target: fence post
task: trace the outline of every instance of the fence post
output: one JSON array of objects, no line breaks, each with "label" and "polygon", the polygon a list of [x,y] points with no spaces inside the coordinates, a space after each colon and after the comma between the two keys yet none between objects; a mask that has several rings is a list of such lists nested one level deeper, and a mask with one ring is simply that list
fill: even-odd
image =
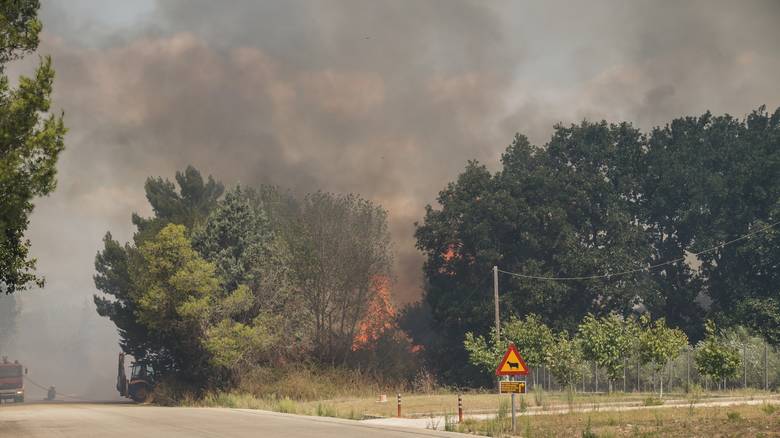
[{"label": "fence post", "polygon": [[768,391],[768,344],[765,340],[764,351],[764,371],[765,383],[764,387],[765,391]]},{"label": "fence post", "polygon": [[640,383],[640,360],[638,357],[637,361],[637,365],[636,384],[636,390],[637,392],[641,392]]},{"label": "fence post", "polygon": [[686,349],[686,391],[690,391],[690,358],[691,348],[689,344]]},{"label": "fence post", "polygon": [[746,390],[747,386],[747,362],[746,351],[747,343],[743,343],[743,386]]},{"label": "fence post", "polygon": [[459,392],[458,397],[458,418],[459,418],[458,422],[461,423],[463,422],[463,411],[462,400],[462,396]]},{"label": "fence post", "polygon": [[401,395],[399,392],[397,395],[397,417],[401,417],[402,410],[401,405]]}]

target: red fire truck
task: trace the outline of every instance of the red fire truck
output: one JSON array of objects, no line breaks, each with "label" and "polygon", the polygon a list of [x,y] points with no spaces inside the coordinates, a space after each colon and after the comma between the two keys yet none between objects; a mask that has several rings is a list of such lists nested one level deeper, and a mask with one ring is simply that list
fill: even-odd
[{"label": "red fire truck", "polygon": [[3,357],[0,367],[0,403],[4,400],[9,401],[20,402],[24,402],[24,380],[23,371],[23,367],[17,360],[12,363],[8,361],[7,357]]}]

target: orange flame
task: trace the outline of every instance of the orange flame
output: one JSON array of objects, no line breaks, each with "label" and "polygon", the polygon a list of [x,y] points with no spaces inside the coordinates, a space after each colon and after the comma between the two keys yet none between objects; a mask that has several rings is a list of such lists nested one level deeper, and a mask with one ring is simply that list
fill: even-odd
[{"label": "orange flame", "polygon": [[372,288],[375,292],[372,297],[364,317],[358,324],[357,332],[353,340],[352,351],[365,348],[371,348],[382,335],[386,331],[395,328],[396,311],[390,299],[390,281],[388,277],[384,276],[377,276],[372,279]]}]

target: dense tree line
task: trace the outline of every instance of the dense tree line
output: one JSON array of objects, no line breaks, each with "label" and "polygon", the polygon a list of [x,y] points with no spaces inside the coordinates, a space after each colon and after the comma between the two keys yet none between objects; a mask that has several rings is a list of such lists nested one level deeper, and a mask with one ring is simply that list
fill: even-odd
[{"label": "dense tree line", "polygon": [[[501,158],[502,168],[493,174],[477,162],[470,162],[458,178],[439,193],[437,209],[429,205],[416,233],[418,248],[425,253],[425,294],[421,304],[406,311],[405,326],[425,348],[429,365],[451,381],[476,382],[476,370],[458,366],[468,359],[462,343],[466,332],[488,334],[493,321],[491,268],[495,265],[506,271],[541,277],[579,277],[605,273],[603,278],[568,281],[535,280],[504,275],[500,279],[501,306],[505,316],[535,314],[554,330],[574,331],[586,315],[604,316],[614,312],[624,318],[647,311],[696,340],[703,338],[706,317],[726,325],[742,324],[776,343],[780,342],[780,293],[777,267],[780,262],[780,237],[777,228],[764,229],[780,219],[780,109],[771,114],[760,108],[741,120],[728,115],[685,117],[644,133],[627,123],[586,122],[571,126],[556,126],[550,141],[540,148],[518,134]],[[736,245],[719,246],[727,241],[754,232]],[[648,267],[675,259],[685,260],[654,269]],[[608,274],[634,270],[631,274],[612,276]],[[713,247],[714,251],[692,255]]]},{"label": "dense tree line", "polygon": [[[137,229],[132,243],[120,244],[108,233],[96,258],[96,287],[104,293],[95,297],[98,313],[109,318],[119,327],[122,349],[139,360],[151,362],[159,371],[199,385],[228,385],[248,370],[260,366],[304,365],[308,357],[320,364],[349,365],[372,356],[362,352],[376,347],[380,341],[410,346],[393,328],[393,313],[389,298],[391,250],[386,213],[381,207],[357,196],[316,192],[299,199],[273,186],[256,190],[237,186],[225,192],[224,186],[190,167],[176,175],[176,184],[161,178],[148,178],[145,190],[155,216],[146,219],[134,214],[132,219]],[[381,361],[359,362],[362,367],[381,366]]]}]

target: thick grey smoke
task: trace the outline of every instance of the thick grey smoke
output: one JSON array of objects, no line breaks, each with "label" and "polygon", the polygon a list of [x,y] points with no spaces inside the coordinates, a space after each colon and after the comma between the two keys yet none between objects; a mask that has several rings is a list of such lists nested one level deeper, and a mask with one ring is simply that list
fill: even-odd
[{"label": "thick grey smoke", "polygon": [[44,2],[42,53],[52,54],[57,72],[55,106],[65,110],[68,127],[67,149],[60,164],[60,186],[55,194],[38,202],[30,233],[41,272],[48,276],[47,290],[23,295],[19,329],[12,346],[46,382],[62,385],[65,392],[103,398],[112,396],[116,335],[110,323],[97,317],[91,307],[93,259],[106,229],[124,241],[131,236],[130,212],[149,214],[141,186],[148,175],[171,176],[189,163],[229,184],[272,183],[298,190],[354,191],[388,208],[397,252],[395,297],[399,304],[415,300],[421,292],[421,258],[414,248],[413,223],[422,218],[424,205],[473,158],[496,169],[500,153],[518,130],[540,145],[550,135],[554,122],[575,123],[583,119],[629,120],[645,129],[681,115],[711,111],[743,115],[759,105],[780,106],[777,78],[780,7],[776,2],[598,2],[342,1],[228,2],[170,0],[141,6],[132,19],[122,20],[112,6],[99,2]]}]

